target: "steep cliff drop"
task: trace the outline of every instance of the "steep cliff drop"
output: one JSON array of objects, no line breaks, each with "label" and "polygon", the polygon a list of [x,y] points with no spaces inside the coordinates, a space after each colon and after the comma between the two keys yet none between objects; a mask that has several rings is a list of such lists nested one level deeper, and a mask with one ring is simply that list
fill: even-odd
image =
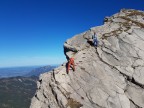
[{"label": "steep cliff drop", "polygon": [[[64,43],[64,51],[67,58],[73,56],[75,57],[76,70],[73,72],[71,69],[68,75],[66,72],[66,63],[50,72],[42,74],[39,79],[37,90],[35,95],[32,100],[30,108],[144,108],[144,12],[136,10],[128,9],[129,10],[123,9],[118,13],[110,17],[105,18],[104,25],[92,28],[85,32],[75,36]],[[94,32],[98,35],[99,45],[96,49],[91,43],[91,38]]]}]

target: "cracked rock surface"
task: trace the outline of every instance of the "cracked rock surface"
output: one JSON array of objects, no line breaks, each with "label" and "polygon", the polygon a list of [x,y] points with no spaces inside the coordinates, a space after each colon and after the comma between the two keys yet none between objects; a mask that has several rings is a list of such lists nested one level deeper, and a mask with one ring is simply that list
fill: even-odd
[{"label": "cracked rock surface", "polygon": [[[41,75],[37,84],[37,90],[35,95],[32,99],[30,108],[144,108],[144,12],[136,10],[129,10],[123,9],[118,13],[112,16],[105,19],[104,25],[96,27],[94,27],[87,31],[75,36],[64,43],[64,52],[67,58],[74,56],[76,68],[74,72],[71,69],[68,75],[66,72],[66,63],[57,68],[50,72],[45,73]],[[96,33],[99,41],[98,47],[96,49],[91,43],[94,32]]]}]

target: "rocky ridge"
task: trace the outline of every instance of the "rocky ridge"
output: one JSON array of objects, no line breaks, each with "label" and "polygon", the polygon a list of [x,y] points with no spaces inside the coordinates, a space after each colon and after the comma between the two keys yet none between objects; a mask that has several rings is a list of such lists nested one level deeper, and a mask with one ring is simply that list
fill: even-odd
[{"label": "rocky ridge", "polygon": [[[77,35],[67,40],[64,44],[64,52],[67,58],[74,56],[76,65],[76,71],[74,72],[71,70],[68,75],[66,72],[66,63],[50,72],[41,75],[37,84],[37,91],[31,102],[30,108],[144,108],[144,47],[144,12],[142,11],[130,9],[123,9],[119,12],[110,17],[106,17],[104,20],[104,25],[100,26],[94,27],[87,31]],[[91,42],[91,39],[94,32],[98,35],[99,45],[97,48],[94,48]]]}]

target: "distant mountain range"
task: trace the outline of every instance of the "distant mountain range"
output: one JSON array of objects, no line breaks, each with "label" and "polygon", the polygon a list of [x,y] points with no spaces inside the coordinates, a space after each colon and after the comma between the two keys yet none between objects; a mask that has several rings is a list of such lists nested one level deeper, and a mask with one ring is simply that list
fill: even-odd
[{"label": "distant mountain range", "polygon": [[31,99],[34,94],[36,90],[36,82],[38,79],[38,77],[13,77],[11,78],[1,78],[0,81],[0,108],[29,108]]},{"label": "distant mountain range", "polygon": [[29,108],[30,104],[30,101],[36,91],[36,83],[40,74],[46,72],[50,71],[56,67],[57,66],[53,66],[47,65],[49,66],[44,66],[40,67],[36,66],[22,67],[4,68],[0,68],[0,77],[1,75],[0,82],[0,108]]},{"label": "distant mountain range", "polygon": [[25,66],[21,67],[12,67],[0,68],[0,78],[6,78],[10,77],[23,76],[27,74],[33,70],[34,69],[39,67],[41,66]]},{"label": "distant mountain range", "polygon": [[56,68],[56,66],[52,66],[48,65],[49,66],[45,66],[33,69],[32,71],[25,75],[28,76],[38,76],[43,73],[50,71],[55,68]]},{"label": "distant mountain range", "polygon": [[42,73],[47,72],[55,68],[57,66],[53,66],[47,65],[49,66],[30,66],[16,67],[2,68],[0,68],[0,78],[7,78],[11,77],[24,76],[30,77],[31,76],[38,76]]}]

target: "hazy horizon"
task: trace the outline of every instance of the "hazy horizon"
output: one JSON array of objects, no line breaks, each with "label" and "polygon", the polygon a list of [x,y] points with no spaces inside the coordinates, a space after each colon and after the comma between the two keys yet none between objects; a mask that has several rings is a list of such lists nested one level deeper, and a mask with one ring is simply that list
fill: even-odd
[{"label": "hazy horizon", "polygon": [[39,65],[26,65],[14,66],[0,66],[0,68],[13,68],[26,67],[37,67],[50,66],[58,66],[62,64],[41,64]]}]

